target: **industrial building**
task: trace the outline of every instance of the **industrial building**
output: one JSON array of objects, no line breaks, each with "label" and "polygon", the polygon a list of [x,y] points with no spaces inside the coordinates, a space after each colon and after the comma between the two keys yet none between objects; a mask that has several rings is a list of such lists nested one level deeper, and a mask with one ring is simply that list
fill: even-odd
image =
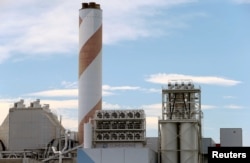
[{"label": "industrial building", "polygon": [[[54,156],[58,155],[57,150],[67,150],[72,148],[77,145],[77,132],[69,132],[61,125],[60,118],[54,113],[50,109],[48,103],[42,106],[39,99],[35,101],[30,103],[30,106],[26,107],[24,104],[24,100],[21,99],[20,101],[14,103],[13,107],[9,108],[9,113],[5,119],[0,127],[0,162],[8,160],[21,160],[21,161],[25,160],[30,159],[38,161],[41,161]],[[66,131],[68,132],[66,136]]]},{"label": "industrial building", "polygon": [[156,152],[146,146],[146,119],[145,115],[144,110],[100,110],[96,112],[93,121],[93,125],[89,124],[86,124],[85,129],[89,129],[89,135],[85,135],[84,141],[91,142],[86,145],[84,144],[84,149],[78,149],[78,155],[77,159],[79,163],[82,159],[83,160],[90,163],[94,162],[107,163],[114,163],[118,162],[123,163],[129,163],[133,162],[142,163],[150,163],[156,162],[157,158]]},{"label": "industrial building", "polygon": [[[23,100],[14,103],[14,106],[9,109],[9,113],[0,127],[0,163],[10,162],[23,163],[53,162],[66,163],[82,162],[87,163],[207,163],[208,146],[216,146],[212,138],[202,138],[202,130],[201,91],[200,87],[196,86],[191,80],[172,80],[162,87],[162,109],[162,113],[158,121],[158,137],[146,137],[146,115],[143,109],[125,110],[102,110],[102,10],[100,5],[93,2],[88,3],[82,3],[82,7],[79,11],[79,69],[78,73],[79,93],[78,99],[79,103],[78,108],[78,132],[73,132],[65,129],[61,124],[61,119],[51,111],[48,104],[41,105],[39,99],[30,103],[30,106],[26,107]],[[221,129],[221,146],[237,146],[242,145],[242,129]],[[233,144],[230,140],[234,140]]]},{"label": "industrial building", "polygon": [[29,107],[25,107],[23,99],[18,102],[14,103],[14,106],[9,110],[9,114],[4,121],[0,129],[1,133],[1,139],[4,144],[6,149],[11,151],[14,150],[18,150],[20,151],[32,149],[41,149],[54,139],[59,139],[61,134],[59,133],[62,132],[62,134],[65,130],[58,120],[55,114],[50,111],[48,105],[40,106],[40,100],[37,100],[31,103]]},{"label": "industrial building", "polygon": [[201,139],[202,141],[201,126],[202,128],[201,121],[202,116],[201,107],[201,92],[200,88],[196,88],[193,83],[189,80],[183,80],[179,81],[172,81],[168,83],[168,87],[162,89],[162,118],[159,122],[159,157],[162,163],[200,163],[202,158],[201,155]]},{"label": "industrial building", "polygon": [[[192,106],[188,100],[172,99],[173,97],[180,97],[171,95],[175,91],[179,93],[176,89],[169,89],[163,88],[162,113],[162,117],[159,121],[159,137],[146,137],[146,116],[144,110],[99,110],[95,112],[92,122],[85,124],[85,128],[89,132],[85,132],[85,138],[86,142],[83,147],[79,145],[76,132],[67,131],[61,124],[60,119],[55,113],[51,112],[48,104],[41,105],[39,100],[32,102],[26,107],[23,100],[14,103],[12,107],[9,109],[9,113],[0,127],[0,163],[11,162],[22,163],[57,162],[61,159],[65,163],[81,162],[81,160],[88,162],[115,163],[119,159],[123,158],[123,162],[129,163],[138,162],[160,163],[165,162],[169,163],[173,162],[177,163],[181,161],[186,162],[193,161],[197,159],[202,163],[207,163],[208,153],[208,147],[223,146],[242,146],[242,128],[221,128],[220,133],[220,144],[216,144],[212,138],[200,138],[199,115],[199,105],[194,105],[196,109],[189,109],[188,105]],[[195,97],[195,103],[199,103],[200,99],[199,89],[192,92],[198,95],[192,96],[190,92],[190,97]],[[185,101],[188,104],[185,111],[185,107],[180,110],[180,104]],[[184,129],[179,126],[188,122],[190,125],[184,125]],[[187,94],[192,90],[184,89]],[[167,98],[170,94],[172,98]],[[174,102],[170,105],[170,101]]]}]

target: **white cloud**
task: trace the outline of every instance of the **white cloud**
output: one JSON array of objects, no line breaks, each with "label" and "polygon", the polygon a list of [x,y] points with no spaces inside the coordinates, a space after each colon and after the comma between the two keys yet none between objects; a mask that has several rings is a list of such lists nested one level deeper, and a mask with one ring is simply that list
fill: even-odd
[{"label": "white cloud", "polygon": [[224,99],[235,99],[237,97],[233,96],[223,96]]},{"label": "white cloud", "polygon": [[[12,0],[5,0],[0,2],[0,18],[2,23],[0,25],[0,35],[2,42],[0,40],[0,53],[1,51],[0,63],[11,57],[15,58],[15,60],[21,60],[31,56],[60,55],[65,54],[76,55],[72,51],[77,51],[78,37],[78,11],[81,6],[82,1],[79,0],[73,3],[71,1],[63,0],[53,0],[48,2],[42,1],[22,0],[17,2]],[[146,37],[164,36],[168,33],[167,28],[178,28],[181,26],[186,26],[190,18],[179,17],[160,20],[161,11],[168,9],[174,6],[183,5],[197,2],[197,0],[171,0],[167,1],[163,0],[142,0],[132,1],[112,0],[106,1],[102,0],[98,0],[97,3],[100,3],[103,10],[103,21],[104,25],[103,40],[104,44],[111,44],[126,40],[133,40]]]},{"label": "white cloud", "polygon": [[146,116],[146,127],[147,131],[151,130],[155,130],[157,135],[158,127],[158,119],[159,121],[158,117],[152,117],[148,116],[147,118]]},{"label": "white cloud", "polygon": [[10,57],[10,55],[8,51],[9,51],[8,48],[4,47],[1,47],[1,44],[0,46],[0,55],[1,53],[0,58],[0,64],[6,60]]},{"label": "white cloud", "polygon": [[134,106],[130,106],[124,105],[114,104],[103,101],[102,104],[103,111],[104,110],[130,110],[139,109],[143,109],[142,107]]},{"label": "white cloud", "polygon": [[157,117],[161,116],[162,112],[162,104],[160,103],[155,103],[157,104],[143,105],[139,108],[143,108],[141,109],[145,110],[146,116],[153,117]]},{"label": "white cloud", "polygon": [[146,93],[161,93],[162,90],[161,89],[149,88],[141,88],[140,90]]},{"label": "white cloud", "polygon": [[60,100],[55,100],[43,99],[45,100],[41,100],[41,103],[45,104],[49,104],[51,109],[55,110],[60,109],[78,109],[78,100],[76,99]]},{"label": "white cloud", "polygon": [[62,3],[62,4],[45,13],[38,15],[35,17],[30,18],[29,24],[32,24],[27,29],[23,35],[19,37],[19,39],[14,42],[16,51],[20,51],[24,53],[31,51],[36,54],[55,53],[65,53],[70,52],[71,49],[76,47],[77,43],[76,32],[72,25],[75,24],[75,19],[71,18],[75,15],[70,13],[64,9],[69,5],[66,3]]},{"label": "white cloud", "polygon": [[167,1],[163,0],[149,0],[145,1],[141,0],[133,1],[122,1],[112,0],[104,2],[105,1],[99,1],[102,5],[104,18],[104,26],[106,30],[104,33],[104,44],[113,44],[125,40],[134,40],[140,38],[151,37],[164,36],[169,33],[168,29],[179,28],[185,26],[186,28],[187,19],[182,19],[177,16],[174,18],[170,18],[170,17],[162,19],[160,17],[162,16],[161,11],[170,9],[172,7],[185,4],[198,2],[195,0],[171,0]]},{"label": "white cloud", "polygon": [[230,105],[224,106],[224,108],[231,109],[243,109],[245,107],[233,104]]},{"label": "white cloud", "polygon": [[[42,91],[25,94],[24,96],[42,97],[78,97],[78,93],[77,84],[76,82],[68,82],[64,81],[60,84],[64,87],[68,89],[55,89]],[[103,85],[102,88],[102,95],[104,96],[108,96],[115,95],[114,91],[128,91],[141,90],[141,88],[140,87],[130,86],[117,86],[115,87],[107,85]],[[154,90],[150,90],[148,91],[153,91],[154,93]],[[71,88],[73,89],[70,89]]]},{"label": "white cloud", "polygon": [[155,93],[161,93],[162,90],[160,89],[148,88],[150,89],[147,89],[148,92]]},{"label": "white cloud", "polygon": [[114,92],[116,91],[132,91],[139,90],[142,88],[135,86],[117,86],[103,85],[102,88],[102,95],[105,96],[109,96],[117,94]]},{"label": "white cloud", "polygon": [[218,108],[217,106],[209,105],[201,105],[201,109],[204,110],[210,110]]},{"label": "white cloud", "polygon": [[102,92],[102,96],[110,96],[115,95],[115,93],[108,91],[103,90]]},{"label": "white cloud", "polygon": [[113,95],[116,94],[110,91],[142,91],[148,93],[161,93],[161,90],[160,89],[150,88],[142,88],[138,86],[117,86],[103,85],[103,92],[106,92],[108,96],[109,95]]},{"label": "white cloud", "polygon": [[104,85],[102,86],[103,90],[109,90],[113,91],[118,90],[139,90],[140,88],[141,87],[133,86],[115,86],[117,87],[106,85]]},{"label": "white cloud", "polygon": [[77,46],[77,31],[74,27],[78,20],[77,13],[70,12],[77,6],[73,7],[73,3],[66,1],[60,1],[55,0],[49,3],[43,2],[42,4],[38,1],[22,0],[17,3],[11,0],[8,2],[4,2],[4,5],[0,7],[0,17],[2,22],[5,22],[0,25],[0,35],[3,42],[1,44],[0,49],[4,49],[5,53],[0,55],[6,56],[10,56],[10,54],[17,59],[18,60],[24,56],[41,55],[49,55],[61,53],[66,53],[72,51],[73,47],[75,50]]},{"label": "white cloud", "polygon": [[0,113],[1,111],[0,118],[0,126],[8,114],[9,113],[9,109],[12,105],[13,107],[13,99],[0,99]]},{"label": "white cloud", "polygon": [[78,95],[78,90],[76,89],[54,89],[56,90],[51,90],[36,92],[27,94],[24,96],[28,96],[43,97],[77,97]]},{"label": "white cloud", "polygon": [[78,82],[74,82],[62,81],[61,84],[63,87],[68,89],[71,88],[77,88],[78,86]]},{"label": "white cloud", "polygon": [[124,109],[124,107],[122,107],[122,106],[118,104],[114,104],[108,103],[104,101],[103,100],[102,105],[103,110],[117,110]]},{"label": "white cloud", "polygon": [[66,118],[62,117],[62,125],[65,126],[63,127],[72,131],[78,131],[78,119],[76,119]]},{"label": "white cloud", "polygon": [[149,75],[146,79],[146,81],[159,84],[166,84],[170,81],[168,80],[181,80],[186,79],[191,80],[196,83],[205,84],[215,85],[228,86],[233,86],[241,83],[241,81],[233,80],[221,77],[213,76],[196,76],[180,74],[173,74],[157,73],[159,74],[155,74]]}]

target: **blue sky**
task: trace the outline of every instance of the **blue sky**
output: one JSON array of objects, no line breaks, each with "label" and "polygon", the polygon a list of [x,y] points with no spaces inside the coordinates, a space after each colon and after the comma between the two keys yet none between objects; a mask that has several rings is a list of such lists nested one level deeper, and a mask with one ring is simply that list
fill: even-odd
[{"label": "blue sky", "polygon": [[[147,136],[157,136],[157,121],[161,114],[161,88],[171,79],[192,79],[196,86],[200,86],[202,92],[201,96],[203,115],[203,137],[211,137],[219,144],[219,128],[243,128],[243,142],[245,146],[250,146],[250,142],[248,138],[250,134],[250,106],[249,102],[250,78],[248,73],[250,56],[250,0],[146,0],[128,1],[120,0],[98,0],[103,10],[103,109],[144,109],[147,116]],[[17,2],[13,0],[1,0],[0,5],[0,107],[1,111],[0,118],[0,123],[3,121],[14,102],[24,99],[27,106],[32,100],[41,99],[41,104],[49,104],[52,111],[62,116],[64,127],[73,130],[77,130],[77,95],[78,67],[78,11],[83,1],[52,0],[47,2],[42,2],[35,0],[21,0]]]}]

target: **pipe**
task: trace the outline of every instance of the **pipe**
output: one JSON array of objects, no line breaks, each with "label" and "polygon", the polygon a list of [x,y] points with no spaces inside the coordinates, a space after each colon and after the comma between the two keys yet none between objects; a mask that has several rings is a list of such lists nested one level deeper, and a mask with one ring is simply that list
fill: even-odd
[{"label": "pipe", "polygon": [[62,158],[64,153],[68,146],[68,138],[69,130],[66,130],[65,133],[65,140],[64,149],[63,147],[62,151],[56,151],[55,147],[53,146],[52,145],[52,150],[54,154],[59,154],[59,163],[62,163]]}]

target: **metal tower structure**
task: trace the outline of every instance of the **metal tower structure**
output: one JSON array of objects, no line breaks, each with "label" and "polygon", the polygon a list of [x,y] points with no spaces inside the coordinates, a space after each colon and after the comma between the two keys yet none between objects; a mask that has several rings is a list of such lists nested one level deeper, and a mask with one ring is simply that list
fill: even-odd
[{"label": "metal tower structure", "polygon": [[159,131],[159,163],[201,163],[201,140],[202,136],[201,129],[201,120],[202,116],[201,107],[201,92],[200,88],[195,87],[191,80],[170,80],[167,87],[162,87],[162,118],[158,121]]}]

